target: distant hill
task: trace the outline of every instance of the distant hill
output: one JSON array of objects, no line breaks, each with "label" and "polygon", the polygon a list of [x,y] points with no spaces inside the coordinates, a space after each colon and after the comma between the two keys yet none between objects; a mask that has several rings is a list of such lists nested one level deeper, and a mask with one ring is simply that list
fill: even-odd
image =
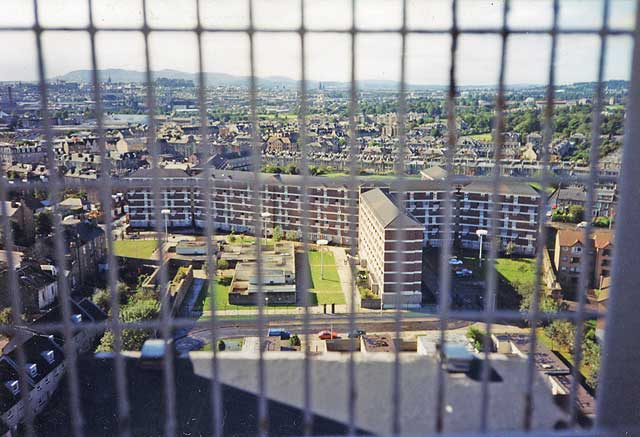
[{"label": "distant hill", "polygon": [[[146,72],[124,69],[105,69],[100,71],[100,80],[105,82],[110,78],[112,82],[142,83],[146,81]],[[240,76],[223,73],[209,72],[205,73],[207,86],[249,86],[249,76]],[[258,77],[258,86],[293,88],[299,86],[299,81],[281,76]],[[197,74],[168,69],[151,72],[154,79],[162,78],[171,79],[190,80],[197,84],[198,78]],[[391,89],[399,87],[399,82],[390,80],[363,80],[358,82],[358,87],[362,89]],[[91,70],[75,70],[63,75],[52,78],[73,82],[92,82]],[[331,88],[348,88],[350,82],[322,81],[323,86]],[[407,84],[407,88],[414,89],[446,89],[446,86],[411,85]],[[307,84],[310,89],[318,88],[320,81],[308,80]]]},{"label": "distant hill", "polygon": [[[110,77],[112,82],[142,83],[146,81],[146,72],[124,69],[105,69],[100,71],[100,80],[106,82]],[[206,72],[205,79],[208,86],[249,86],[249,77],[213,72]],[[258,86],[277,88],[296,88],[300,85],[297,80],[281,76],[258,77]],[[198,74],[169,69],[152,71],[153,79],[165,78],[192,81],[197,85],[198,79]],[[368,90],[399,89],[399,82],[391,80],[360,80],[357,84],[359,89]],[[73,82],[91,82],[91,70],[75,70],[63,75],[52,78]],[[411,90],[446,90],[448,85],[423,85],[407,84],[406,89]],[[629,82],[622,80],[607,80],[604,85],[610,89],[628,89]],[[349,89],[350,82],[328,81],[321,82],[327,88]],[[563,85],[558,84],[557,87],[567,87],[579,89],[593,88],[595,82],[581,82]],[[470,85],[468,86],[459,86],[460,89],[496,89],[495,85]],[[515,84],[507,87],[511,89],[538,88],[543,85],[523,84]],[[317,89],[320,82],[316,80],[307,80],[308,89]]]}]

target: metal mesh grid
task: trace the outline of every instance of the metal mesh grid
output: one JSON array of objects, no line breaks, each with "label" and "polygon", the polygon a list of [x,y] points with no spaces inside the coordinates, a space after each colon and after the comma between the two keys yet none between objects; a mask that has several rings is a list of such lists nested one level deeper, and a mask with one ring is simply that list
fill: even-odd
[{"label": "metal mesh grid", "polygon": [[[456,124],[456,55],[460,35],[497,35],[501,37],[500,69],[496,100],[495,169],[492,176],[474,178],[491,182],[493,187],[490,223],[491,235],[497,235],[499,185],[504,178],[500,171],[504,121],[504,80],[509,36],[522,34],[551,36],[551,51],[544,118],[543,163],[541,177],[516,177],[509,180],[541,183],[543,190],[552,183],[581,182],[588,188],[586,215],[591,218],[594,204],[595,184],[616,179],[598,174],[598,156],[603,100],[604,63],[608,37],[622,35],[637,38],[636,31],[609,27],[610,0],[603,0],[603,22],[600,28],[559,28],[560,0],[553,0],[553,26],[547,29],[510,28],[508,24],[509,0],[504,1],[502,27],[460,28],[458,21],[459,4],[456,0],[451,1],[452,23],[448,29],[414,29],[407,26],[407,0],[402,1],[402,24],[400,28],[365,29],[357,26],[356,13],[359,1],[351,0],[352,23],[348,29],[308,28],[305,24],[305,0],[300,0],[300,26],[292,28],[267,28],[254,25],[254,1],[248,0],[249,24],[247,28],[224,28],[204,26],[201,19],[201,0],[195,0],[198,24],[193,28],[150,26],[147,0],[142,0],[143,27],[96,26],[94,22],[92,0],[87,0],[89,11],[89,26],[44,26],[40,25],[39,0],[34,0],[34,25],[0,27],[0,32],[29,32],[35,34],[40,92],[51,179],[49,184],[17,183],[16,187],[45,188],[58,200],[64,186],[99,189],[103,210],[109,210],[112,189],[131,187],[131,182],[110,179],[65,183],[56,175],[49,111],[42,32],[85,32],[90,36],[92,78],[102,170],[102,174],[109,174],[100,90],[99,64],[95,41],[95,34],[105,32],[137,32],[144,36],[147,97],[149,115],[155,114],[155,100],[148,36],[155,32],[185,32],[197,35],[198,59],[198,96],[200,121],[207,121],[206,87],[203,63],[202,35],[210,33],[242,33],[249,37],[250,78],[249,87],[253,153],[253,193],[259,193],[265,178],[258,172],[261,166],[260,139],[257,111],[257,86],[254,36],[258,33],[282,33],[296,35],[300,38],[301,59],[298,121],[300,132],[302,182],[301,189],[303,203],[308,204],[309,168],[306,161],[307,133],[307,104],[305,39],[308,34],[321,33],[348,34],[351,42],[350,55],[349,150],[350,176],[341,179],[350,187],[349,209],[356,214],[358,189],[357,166],[358,147],[355,140],[355,116],[358,105],[356,73],[356,41],[360,34],[399,34],[402,39],[400,84],[398,94],[399,147],[397,153],[394,186],[399,193],[398,203],[404,207],[404,167],[406,135],[406,37],[411,34],[446,35],[451,36],[449,79],[447,102],[448,146],[446,152],[447,183],[451,186],[464,180],[454,175],[454,158],[457,141]],[[552,134],[557,39],[559,35],[598,35],[600,39],[597,86],[594,91],[593,125],[589,172],[585,175],[559,176],[550,172],[549,150]],[[546,230],[543,214],[545,199],[541,196],[538,217],[539,232],[536,261],[536,290],[531,311],[525,314],[515,311],[498,310],[494,306],[497,282],[495,269],[489,269],[484,312],[464,311],[452,313],[449,309],[449,297],[452,285],[447,261],[452,253],[452,238],[446,239],[440,255],[441,291],[439,295],[440,341],[444,345],[447,322],[453,318],[473,318],[484,321],[490,336],[492,322],[497,319],[515,321],[527,320],[532,324],[531,335],[532,349],[536,345],[535,326],[540,317],[549,317],[539,309],[540,275]],[[120,354],[123,329],[158,328],[166,342],[170,340],[172,328],[193,326],[193,321],[171,317],[166,300],[167,274],[159,249],[161,270],[159,285],[164,304],[158,321],[127,323],[120,321],[116,269],[110,269],[108,278],[113,318],[108,322],[84,324],[82,328],[97,332],[105,328],[113,330],[120,433],[129,436],[129,409],[123,358]],[[68,283],[59,276],[64,323],[42,326],[52,331],[63,331],[68,362],[73,432],[75,436],[84,435],[73,336],[79,328],[72,325]],[[159,177],[159,154],[154,117],[150,115],[148,137],[152,159],[155,226],[160,250],[166,237],[162,228],[161,191],[171,187],[171,182]],[[576,344],[581,344],[582,326],[586,317],[595,314],[585,309],[589,256],[588,252],[582,259],[578,312],[558,312],[553,318],[573,320],[577,323]],[[172,357],[168,350],[163,360],[166,410],[165,435],[175,435],[175,384]],[[222,401],[218,375],[217,352],[214,346],[212,356],[212,402],[214,435],[222,435]],[[258,416],[260,434],[268,434],[268,414],[265,392],[266,380],[263,352],[260,348],[258,372],[259,401]],[[312,433],[311,370],[313,362],[307,349],[304,364],[304,434]],[[397,347],[393,375],[394,381],[392,423],[393,434],[401,434],[400,411],[403,399],[400,389],[401,366]],[[190,182],[206,191],[206,234],[211,237],[215,231],[209,194],[216,184],[207,165],[201,179]],[[356,431],[356,413],[355,361],[351,352],[347,390],[350,435]],[[265,334],[260,238],[257,238],[258,327],[261,344]],[[534,407],[531,395],[535,370],[532,353],[528,365],[526,409],[523,413],[523,428],[529,431]],[[444,372],[440,371],[437,380],[437,419],[433,431],[445,432],[443,420],[446,394]],[[489,430],[488,399],[488,364],[483,369],[481,432]],[[261,236],[265,227],[261,195],[254,195],[252,210],[256,236]],[[56,264],[64,265],[64,247],[59,215],[54,213]],[[453,203],[451,190],[446,190],[444,236],[452,235]],[[215,299],[211,299],[211,320],[195,324],[210,328],[212,345],[217,343]],[[216,273],[211,238],[207,238],[207,275],[212,285]],[[24,365],[24,351],[18,346],[21,392],[25,401],[28,393]],[[302,223],[303,249],[309,249],[309,210],[305,208]],[[200,148],[210,152],[208,123],[200,122]],[[350,226],[350,268],[355,274],[353,259],[357,254],[355,225]],[[307,288],[303,296],[305,304],[304,321],[306,343],[312,316],[308,310],[309,292]],[[20,325],[20,295],[11,293],[15,327]],[[575,425],[577,413],[575,381],[571,391],[570,425]],[[2,223],[7,249],[14,246],[9,222],[6,218]],[[359,317],[352,298],[349,319],[350,332],[357,327]],[[488,262],[495,260],[498,254],[498,238],[491,238]],[[16,291],[17,279],[9,256],[9,286]],[[394,318],[397,339],[401,330],[402,313],[398,307]],[[26,435],[33,435],[33,416],[27,407]],[[580,348],[575,348],[574,382],[582,358]],[[109,265],[115,265],[112,240],[108,237]],[[0,183],[0,196],[6,200],[7,188],[3,178]],[[107,235],[111,235],[112,224],[109,218],[106,222]],[[404,253],[399,250],[396,263],[402,264]],[[13,332],[14,326],[3,326],[3,332]],[[592,230],[589,222],[584,231],[588,237]],[[352,283],[350,292],[353,297],[357,291]],[[489,354],[485,351],[485,361],[489,361]]]}]

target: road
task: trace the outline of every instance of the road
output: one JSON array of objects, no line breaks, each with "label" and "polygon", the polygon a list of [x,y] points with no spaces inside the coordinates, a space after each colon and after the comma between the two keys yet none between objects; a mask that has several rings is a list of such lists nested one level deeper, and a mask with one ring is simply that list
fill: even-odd
[{"label": "road", "polygon": [[[301,335],[306,333],[313,334],[325,329],[332,329],[339,333],[348,333],[350,322],[347,316],[328,316],[311,320],[306,330],[303,321],[300,317],[294,316],[270,318],[265,323],[265,330],[271,327],[283,327],[290,331]],[[258,336],[259,332],[255,318],[246,320],[237,320],[221,321],[217,324],[216,335],[218,339],[242,337]],[[176,333],[176,347],[179,352],[183,352],[200,349],[211,341],[211,328],[198,325],[185,334],[184,331]],[[358,317],[356,321],[356,329],[362,329],[368,332],[395,332],[395,322],[392,315],[381,317]],[[417,318],[413,317],[401,321],[401,331],[423,331],[439,329],[439,321],[437,317],[430,316]],[[470,325],[475,322],[455,320],[448,323],[448,329],[459,329]]]}]

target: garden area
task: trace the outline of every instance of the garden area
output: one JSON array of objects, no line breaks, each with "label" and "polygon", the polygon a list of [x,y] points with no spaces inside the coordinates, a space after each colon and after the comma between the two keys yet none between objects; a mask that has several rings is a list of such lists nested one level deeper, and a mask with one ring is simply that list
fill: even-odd
[{"label": "garden area", "polygon": [[[140,275],[137,285],[132,287],[122,282],[118,282],[118,293],[120,297],[120,321],[130,323],[152,320],[157,318],[160,310],[160,305],[157,292],[142,289],[142,283],[147,279],[147,275]],[[123,329],[122,334],[122,350],[129,351],[135,351],[140,350],[144,342],[155,334],[153,329]],[[111,302],[111,295],[108,289],[99,289],[92,297],[93,302],[112,318],[110,308]],[[95,352],[114,352],[114,336],[112,331],[108,330],[104,334]]]},{"label": "garden area", "polygon": [[323,275],[321,275],[321,253],[317,251],[309,251],[308,256],[309,264],[311,275],[311,283],[309,289],[312,305],[334,304],[344,304],[346,303],[337,269],[335,263],[335,259],[333,253],[326,251],[323,255]]},{"label": "garden area", "polygon": [[152,240],[117,240],[113,241],[113,245],[114,255],[124,257],[146,259],[150,259],[157,248],[158,241],[154,239]]},{"label": "garden area", "polygon": [[[537,331],[539,341],[561,357],[561,359],[573,366],[574,360],[575,341],[576,327],[572,322],[564,320],[555,320],[543,328],[539,328]],[[585,378],[585,382],[592,390],[596,390],[600,364],[600,346],[597,342],[595,334],[596,323],[593,319],[585,322],[584,326],[582,348],[582,358],[580,368],[580,372]]]}]

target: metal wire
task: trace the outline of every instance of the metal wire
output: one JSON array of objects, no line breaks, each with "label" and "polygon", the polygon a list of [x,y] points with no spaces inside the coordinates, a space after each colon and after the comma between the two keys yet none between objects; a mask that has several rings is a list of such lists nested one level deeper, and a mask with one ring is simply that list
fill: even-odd
[{"label": "metal wire", "polygon": [[[298,119],[299,137],[299,145],[301,153],[301,165],[302,179],[301,196],[303,205],[308,205],[308,191],[309,169],[307,161],[307,147],[308,143],[307,132],[307,88],[306,77],[305,0],[300,0],[300,29],[299,33],[300,43],[300,85],[299,96],[300,102]],[[304,341],[303,396],[303,430],[305,436],[311,435],[313,431],[313,418],[311,402],[312,397],[311,374],[311,362],[310,358],[311,348],[309,331],[310,315],[309,309],[311,301],[309,287],[311,280],[308,269],[302,269],[302,277],[299,279],[303,285],[302,302],[304,309],[304,315],[303,319],[304,329],[303,337]],[[304,257],[309,255],[309,208],[302,208],[302,246]]]},{"label": "metal wire", "polygon": [[[448,262],[452,253],[453,231],[451,223],[453,216],[453,194],[451,189],[446,189],[445,194],[445,217],[440,257],[440,268],[438,313],[440,317],[440,324],[439,355],[440,365],[437,374],[437,387],[436,418],[435,431],[441,434],[444,430],[444,415],[446,398],[445,371],[442,364],[444,357],[444,350],[446,346],[446,339],[445,332],[449,315],[450,296],[452,288],[450,266]],[[452,0],[452,21],[450,55],[449,84],[447,99],[447,125],[446,174],[447,185],[452,186],[451,181],[454,170],[453,163],[457,141],[457,131],[455,109],[456,83],[456,58],[459,33],[457,25],[457,0]]]},{"label": "metal wire", "polygon": [[[103,113],[95,36],[95,30],[89,33],[90,39],[92,80],[94,96],[98,138],[101,166],[101,173],[106,180],[101,184],[100,197],[105,224],[108,271],[107,275],[109,291],[111,296],[110,307],[112,317],[118,320],[120,316],[120,297],[118,293],[117,280],[118,270],[113,248],[113,230],[111,217],[112,203],[111,169],[110,162],[107,158],[106,140],[103,122]],[[124,358],[121,353],[122,347],[122,331],[119,325],[115,325],[113,332],[114,365],[116,380],[116,388],[118,408],[118,420],[119,434],[125,437],[130,436],[130,418]],[[93,0],[87,0],[89,11],[89,27],[93,29]]]},{"label": "metal wire", "polygon": [[[88,26],[40,26],[38,0],[34,0],[35,17],[33,26],[3,26],[0,31],[35,33],[38,58],[39,87],[48,157],[50,183],[17,181],[11,188],[47,188],[57,202],[62,186],[99,190],[106,226],[112,320],[75,326],[71,322],[71,293],[63,274],[58,275],[64,322],[40,327],[53,332],[63,328],[65,357],[68,361],[70,401],[73,436],[84,435],[74,336],[79,331],[97,332],[110,328],[114,334],[115,368],[119,431],[122,436],[131,434],[124,362],[121,353],[124,329],[157,329],[168,344],[175,327],[199,327],[210,330],[213,347],[211,391],[213,434],[223,435],[222,403],[217,354],[217,331],[226,321],[218,316],[214,297],[216,272],[214,246],[216,208],[215,197],[216,187],[227,188],[234,182],[218,182],[216,171],[206,164],[200,177],[177,181],[159,176],[159,145],[156,140],[155,101],[149,43],[150,33],[196,33],[198,49],[198,99],[200,122],[200,147],[211,155],[202,41],[202,33],[221,33],[246,34],[249,39],[250,76],[249,86],[253,176],[251,184],[253,224],[256,236],[258,305],[257,327],[260,344],[258,367],[258,428],[261,436],[269,433],[263,346],[265,337],[264,292],[262,285],[262,235],[268,223],[263,223],[263,188],[269,181],[269,176],[261,175],[261,140],[257,109],[258,89],[254,46],[256,32],[267,34],[291,34],[299,37],[301,58],[298,123],[302,174],[297,183],[301,190],[297,200],[302,211],[302,249],[308,254],[310,229],[309,188],[315,183],[309,173],[307,126],[306,39],[307,34],[344,34],[351,38],[348,159],[350,166],[350,175],[326,183],[346,184],[347,211],[353,219],[357,213],[359,188],[364,180],[357,176],[359,148],[356,137],[357,90],[356,51],[358,34],[401,35],[402,41],[398,112],[399,138],[394,180],[365,183],[393,189],[401,210],[405,210],[408,182],[405,174],[406,140],[406,39],[408,35],[447,35],[451,37],[449,83],[446,105],[448,134],[445,161],[447,187],[466,182],[470,179],[453,174],[457,139],[456,112],[456,56],[459,35],[501,35],[502,46],[496,102],[495,156],[492,176],[472,179],[492,182],[491,234],[485,311],[456,311],[455,319],[472,318],[486,323],[487,339],[496,320],[531,321],[531,351],[536,347],[536,324],[550,315],[540,311],[542,253],[546,239],[544,220],[545,196],[539,198],[535,294],[528,314],[495,309],[497,275],[494,265],[499,249],[498,223],[499,187],[504,177],[501,171],[504,122],[504,81],[508,36],[513,35],[551,35],[551,57],[544,118],[542,177],[508,177],[509,181],[542,182],[542,192],[553,183],[583,183],[587,185],[587,218],[592,216],[596,183],[616,181],[616,176],[600,175],[598,166],[603,100],[604,64],[607,37],[612,36],[635,36],[636,31],[609,27],[609,0],[604,0],[602,28],[561,29],[558,25],[559,0],[553,0],[553,27],[542,29],[513,29],[508,26],[509,0],[505,1],[501,27],[461,28],[458,23],[458,1],[452,0],[452,26],[445,29],[414,29],[407,26],[407,1],[402,1],[402,25],[397,28],[369,29],[356,26],[356,0],[351,0],[352,22],[348,29],[308,29],[305,25],[305,0],[300,0],[300,27],[276,29],[254,26],[254,0],[249,0],[249,27],[234,28],[202,26],[200,0],[196,0],[198,24],[193,28],[148,25],[148,3],[143,0],[143,27],[99,26],[95,24],[90,0]],[[45,32],[87,32],[91,46],[91,68],[102,176],[99,180],[62,181],[56,173],[41,33]],[[107,155],[95,35],[98,31],[136,32],[144,35],[146,88],[149,119],[148,143],[152,160],[151,181],[110,179],[111,167]],[[153,191],[154,226],[158,237],[160,275],[159,288],[162,298],[160,319],[131,323],[121,321],[117,285],[117,273],[112,241],[111,192],[117,188],[147,188]],[[556,47],[558,35],[596,35],[600,36],[598,76],[595,94],[589,167],[570,175],[550,173],[549,148],[552,137]],[[169,240],[162,228],[162,191],[186,185],[206,201],[207,274],[212,316],[210,320],[195,322],[189,318],[171,318],[166,264],[163,259],[163,241]],[[456,231],[452,223],[455,199],[451,189],[446,189],[444,223],[441,229],[439,316],[441,360],[446,340],[445,333],[450,317],[449,301],[452,287],[449,260]],[[304,387],[303,400],[305,436],[313,433],[310,342],[310,325],[322,317],[311,314],[308,271],[303,268]],[[396,344],[393,371],[391,432],[401,434],[402,407],[400,346],[402,291],[398,289],[393,319]],[[550,317],[555,320],[565,319],[576,321],[576,345],[582,345],[584,319],[600,313],[587,312],[586,303],[590,254],[588,249],[582,256],[577,314],[560,312]],[[166,349],[163,365],[165,397],[165,435],[174,435],[176,430],[175,376],[170,348]],[[351,338],[348,371],[348,430],[354,435],[357,427],[355,340]],[[481,432],[489,431],[489,351],[485,347],[482,379]],[[532,352],[528,358],[524,419],[525,431],[531,428],[535,364]],[[440,368],[437,379],[436,432],[443,432],[445,427],[446,383],[445,372]],[[577,417],[577,387],[582,350],[577,346],[574,353],[573,382],[570,395],[570,424],[574,427]],[[356,274],[357,232],[355,220],[350,220],[340,228],[350,237],[348,262],[353,278]],[[56,262],[62,273],[65,265],[63,231],[58,213],[54,217]],[[352,333],[361,317],[356,312],[356,284],[350,285],[350,308],[345,318]],[[12,293],[13,326],[0,325],[0,332],[13,332],[21,326],[19,293]],[[28,395],[24,352],[19,344],[17,351],[22,400]],[[400,249],[396,254],[396,277],[401,278],[406,236],[404,228],[400,234]],[[6,249],[14,246],[4,203],[1,209]],[[9,285],[14,290],[18,289],[13,260],[9,255]],[[26,433],[33,436],[33,413],[26,408]],[[3,178],[0,184],[0,197],[5,200],[9,187]],[[589,241],[592,227],[590,219],[585,229],[585,241]]]},{"label": "metal wire", "polygon": [[[357,0],[351,0],[351,12],[350,55],[350,87],[348,115],[349,127],[349,135],[348,142],[350,169],[348,185],[348,210],[354,216],[357,210],[359,191],[358,193],[356,176],[358,167],[357,156],[359,151],[356,136],[356,121],[355,116],[357,108],[356,56],[357,43],[356,22]],[[357,412],[356,407],[357,391],[355,369],[355,339],[351,338],[348,368],[348,431],[349,435],[354,435],[356,431]],[[349,266],[351,270],[352,278],[355,278],[356,271],[353,259],[357,256],[357,231],[351,220],[348,225],[348,234],[350,238],[350,249]],[[350,308],[349,329],[352,333],[356,329],[355,318],[355,285],[352,280],[350,287],[351,303]]]},{"label": "metal wire", "polygon": [[158,289],[161,297],[160,316],[160,331],[165,343],[165,348],[163,360],[164,407],[165,417],[164,432],[167,437],[175,435],[176,431],[175,389],[174,360],[172,349],[170,342],[172,334],[170,303],[171,298],[168,282],[167,266],[164,261],[163,246],[169,239],[169,235],[162,230],[162,219],[164,214],[165,224],[169,217],[162,212],[164,206],[161,199],[161,191],[159,186],[160,174],[160,156],[159,145],[156,139],[155,100],[151,63],[148,23],[149,12],[147,8],[147,0],[143,0],[142,4],[143,12],[143,28],[145,63],[145,71],[147,107],[149,112],[148,146],[151,152],[151,164],[155,229],[158,236],[157,246],[159,266],[160,271]]},{"label": "metal wire", "polygon": [[253,185],[253,213],[255,226],[256,246],[256,269],[258,305],[258,335],[259,339],[258,382],[258,431],[261,436],[268,436],[269,426],[266,396],[266,377],[264,365],[264,354],[263,347],[265,335],[264,328],[265,323],[264,310],[264,291],[262,281],[263,276],[262,263],[262,233],[264,224],[262,218],[262,184],[259,175],[261,167],[261,155],[260,136],[257,112],[257,93],[255,51],[254,11],[253,0],[248,0],[249,10],[249,27],[248,31],[249,43],[250,75],[250,111],[252,146],[252,164],[254,176]]},{"label": "metal wire", "polygon": [[79,381],[76,354],[76,347],[72,333],[71,307],[69,285],[64,274],[66,266],[64,243],[64,230],[58,210],[62,184],[59,176],[56,170],[51,132],[48,102],[48,94],[42,40],[42,33],[39,29],[39,19],[38,0],[34,0],[34,23],[36,39],[37,59],[39,79],[39,88],[42,114],[49,169],[49,188],[50,198],[54,200],[53,217],[55,260],[59,271],[58,276],[58,288],[60,297],[63,322],[62,324],[64,341],[63,347],[69,370],[68,386],[71,397],[70,401],[72,434],[76,437],[84,436],[82,412],[80,401]]},{"label": "metal wire", "polygon": [[[544,111],[544,126],[542,150],[543,166],[543,171],[541,175],[541,192],[545,193],[549,184],[549,177],[548,166],[550,157],[549,148],[553,135],[553,119],[555,88],[555,68],[557,45],[557,33],[552,32],[546,104]],[[540,307],[541,277],[543,253],[545,249],[547,238],[547,227],[544,221],[547,202],[546,196],[541,196],[538,208],[538,237],[536,247],[536,266],[535,289],[529,314],[538,314]],[[535,375],[535,353],[530,353],[527,359],[527,374],[525,396],[525,407],[523,425],[524,431],[530,431],[532,424],[532,418],[534,406],[532,393]],[[537,327],[538,321],[537,317],[530,317],[531,328],[530,337],[530,351],[537,351]],[[553,1],[553,28],[557,29],[560,4],[558,0]]]},{"label": "metal wire", "polygon": [[501,52],[498,83],[498,90],[496,98],[496,107],[495,111],[497,115],[494,140],[495,146],[495,164],[493,169],[492,194],[490,200],[491,204],[490,221],[490,237],[489,241],[490,245],[489,256],[487,262],[487,277],[485,293],[485,305],[484,310],[487,314],[485,327],[486,332],[482,342],[484,358],[482,369],[481,416],[480,429],[482,433],[488,432],[489,402],[489,388],[491,337],[492,316],[496,306],[497,292],[497,277],[496,262],[498,255],[498,249],[501,244],[501,238],[498,226],[498,214],[501,194],[499,190],[501,182],[501,162],[504,140],[504,114],[505,106],[504,83],[508,42],[508,17],[510,4],[509,0],[504,0],[502,13],[503,29],[501,43]]},{"label": "metal wire", "polygon": [[578,416],[577,393],[580,382],[580,370],[582,359],[582,350],[584,334],[584,317],[587,289],[589,285],[591,269],[592,252],[595,248],[595,244],[591,245],[591,238],[593,226],[593,212],[596,178],[600,149],[600,139],[602,119],[603,95],[603,88],[607,41],[605,34],[608,27],[610,0],[603,0],[603,16],[599,53],[599,58],[597,80],[594,94],[591,143],[589,159],[591,171],[589,180],[587,184],[587,195],[585,208],[586,224],[584,231],[584,248],[580,262],[581,269],[578,282],[578,303],[573,357],[572,380],[570,395],[569,425],[574,427],[577,422]]}]

